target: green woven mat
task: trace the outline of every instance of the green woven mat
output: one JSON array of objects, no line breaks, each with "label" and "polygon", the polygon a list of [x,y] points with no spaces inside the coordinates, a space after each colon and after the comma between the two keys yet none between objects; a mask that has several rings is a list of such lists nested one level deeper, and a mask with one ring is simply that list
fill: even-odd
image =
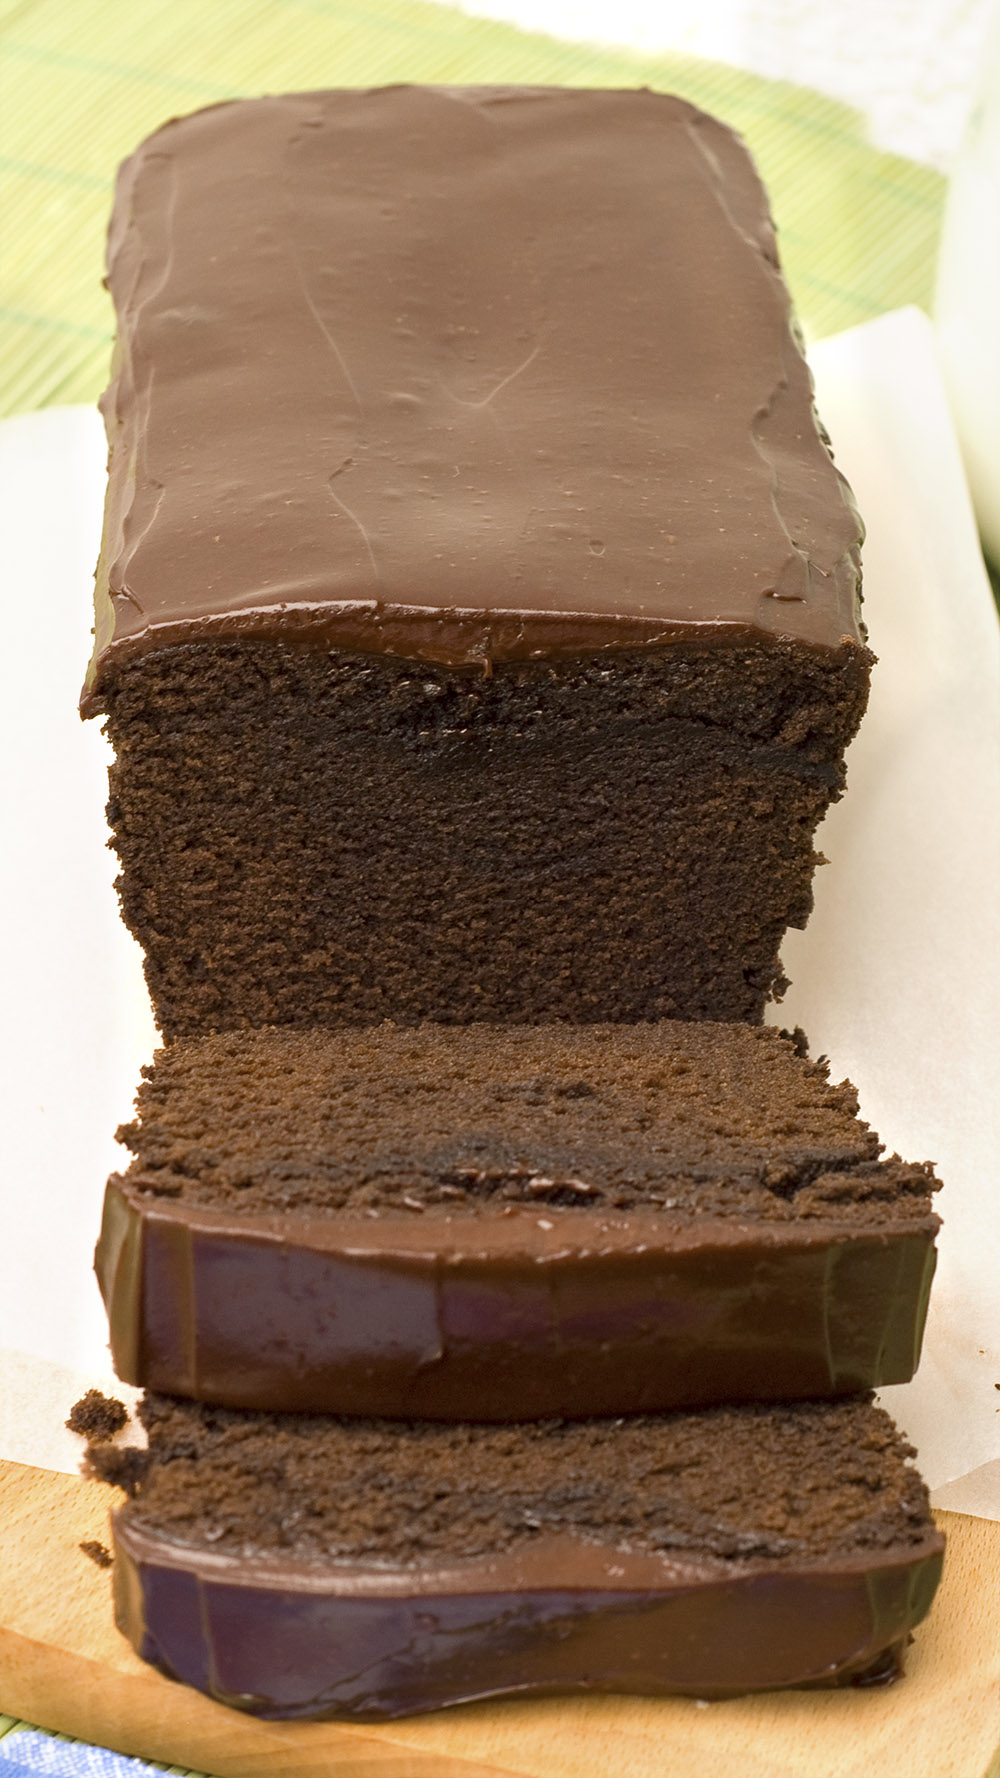
[{"label": "green woven mat", "polygon": [[164,118],[224,97],[267,91],[413,80],[446,83],[510,81],[575,85],[647,85],[680,93],[727,119],[748,138],[772,195],[785,265],[806,330],[815,338],[909,301],[928,304],[943,194],[940,175],[867,146],[860,117],[835,101],[712,63],[560,43],[415,0],[98,0],[0,0],[0,178],[3,182],[0,290],[0,414],[96,397],[105,382],[111,324],[109,304],[100,286],[104,232],[115,164]]}]

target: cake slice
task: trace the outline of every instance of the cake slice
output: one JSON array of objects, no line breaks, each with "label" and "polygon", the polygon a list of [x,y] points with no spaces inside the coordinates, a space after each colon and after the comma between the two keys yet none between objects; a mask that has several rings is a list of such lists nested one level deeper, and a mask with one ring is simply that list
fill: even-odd
[{"label": "cake slice", "polygon": [[119,319],[114,374],[103,404],[109,439],[109,484],[85,714],[104,714],[116,754],[109,806],[124,917],[142,945],[157,1021],[166,1038],[282,1023],[629,1021],[670,1017],[756,1021],[783,984],[778,946],[810,913],[814,828],[844,786],[844,751],[865,709],[871,660],[859,614],[859,518],[816,419],[763,190],[743,145],[726,127],[678,99],[650,91],[389,88],[240,100],[165,124],[124,163],[110,232],[107,277]]},{"label": "cake slice", "polygon": [[674,1022],[643,1026],[296,1029],[224,1034],[179,1043],[160,1053],[138,1093],[138,1120],[119,1133],[135,1155],[128,1172],[109,1181],[97,1261],[118,1375],[137,1385],[242,1407],[487,1420],[647,1411],[720,1400],[832,1395],[909,1378],[916,1365],[934,1258],[931,1167],[881,1159],[878,1138],[856,1115],[856,1097],[772,1028]]},{"label": "cake slice", "polygon": [[863,1400],[773,1408],[746,1406],[629,1420],[554,1421],[498,1427],[243,1414],[152,1397],[140,1411],[150,1437],[148,1458],[99,1446],[90,1456],[97,1473],[127,1481],[136,1492],[112,1517],[117,1624],[143,1658],[227,1704],[267,1717],[389,1717],[488,1696],[576,1689],[718,1696],[767,1688],[884,1680],[898,1672],[900,1650],[931,1604],[944,1549],[905,1445],[884,1413]]}]

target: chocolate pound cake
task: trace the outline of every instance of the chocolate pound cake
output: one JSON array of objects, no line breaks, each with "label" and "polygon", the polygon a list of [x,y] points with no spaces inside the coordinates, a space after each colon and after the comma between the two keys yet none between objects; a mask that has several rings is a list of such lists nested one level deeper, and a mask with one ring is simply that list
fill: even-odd
[{"label": "chocolate pound cake", "polygon": [[[144,1659],[228,1704],[268,1718],[385,1718],[487,1696],[572,1689],[688,1693],[708,1698],[765,1688],[885,1680],[897,1672],[900,1649],[929,1608],[940,1572],[943,1541],[930,1518],[925,1491],[886,1415],[863,1400],[777,1408],[729,1407],[661,1418],[482,1426],[247,1415],[152,1397],[142,1409],[150,1440],[148,1466],[134,1496],[112,1516],[117,1623]],[[116,1461],[106,1445],[94,1452],[97,1471],[114,1479]]]},{"label": "chocolate pound cake", "polygon": [[817,424],[763,191],[743,146],[726,128],[679,100],[650,92],[398,88],[294,95],[221,105],[163,126],[122,168],[107,271],[119,319],[114,376],[105,400],[111,474],[85,714],[103,713],[116,753],[110,805],[123,915],[144,948],[156,1017],[167,1040],[217,1029],[292,1023],[756,1020],[781,985],[780,939],[810,911],[814,828],[844,784],[843,752],[864,711],[870,662],[859,617],[859,519]]},{"label": "chocolate pound cake", "polygon": [[118,1374],[131,1383],[235,1406],[499,1421],[542,1415],[649,1411],[712,1401],[836,1394],[909,1378],[916,1365],[934,1260],[931,1168],[880,1158],[878,1137],[856,1117],[856,1097],[771,1028],[680,1023],[660,1025],[261,1031],[183,1041],[160,1053],[138,1094],[139,1119],[119,1133],[135,1154],[130,1171],[109,1181],[97,1263]]}]

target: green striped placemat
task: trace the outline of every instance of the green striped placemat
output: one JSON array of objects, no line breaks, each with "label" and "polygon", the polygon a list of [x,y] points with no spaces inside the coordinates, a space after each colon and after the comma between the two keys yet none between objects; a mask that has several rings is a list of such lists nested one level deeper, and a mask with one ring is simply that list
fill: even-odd
[{"label": "green striped placemat", "polygon": [[443,83],[526,82],[574,85],[646,85],[678,92],[724,117],[747,137],[771,191],[786,269],[807,331],[818,337],[907,302],[929,303],[944,183],[937,173],[868,147],[861,118],[838,102],[719,64],[559,42],[413,0],[141,0],[0,0],[0,162],[4,221],[0,291],[0,414],[97,397],[106,377],[111,322],[109,305],[100,286],[104,232],[115,165],[141,137],[169,117],[221,98],[265,91],[414,80]]}]

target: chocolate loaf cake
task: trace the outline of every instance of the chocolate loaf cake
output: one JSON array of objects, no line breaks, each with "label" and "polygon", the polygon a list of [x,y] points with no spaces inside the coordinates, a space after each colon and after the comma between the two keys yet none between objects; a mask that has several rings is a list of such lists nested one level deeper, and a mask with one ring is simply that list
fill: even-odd
[{"label": "chocolate loaf cake", "polygon": [[130,1172],[109,1182],[97,1262],[117,1372],[130,1383],[234,1406],[498,1421],[537,1416],[640,1412],[721,1400],[831,1395],[910,1378],[916,1365],[934,1260],[933,1171],[880,1156],[878,1137],[856,1117],[856,1098],[771,1028],[680,1023],[631,1027],[283,1029],[183,1041],[160,1053],[138,1094],[139,1120],[118,1133],[135,1153]]},{"label": "chocolate loaf cake", "polygon": [[[246,1415],[153,1397],[142,1408],[151,1446],[144,1476],[132,1461],[120,1475],[137,1491],[112,1517],[117,1621],[142,1658],[228,1704],[267,1717],[389,1717],[486,1696],[563,1689],[690,1693],[709,1698],[758,1689],[887,1679],[898,1670],[899,1649],[929,1608],[940,1571],[943,1542],[930,1517],[925,1490],[887,1416],[863,1400],[778,1408],[728,1407],[659,1418],[528,1423],[504,1427]],[[92,1453],[97,1472],[115,1480],[121,1467],[112,1446]]]},{"label": "chocolate loaf cake", "polygon": [[111,473],[85,714],[103,713],[116,751],[110,806],[123,915],[144,948],[156,1017],[166,1037],[284,1023],[637,1021],[670,1018],[756,1021],[781,984],[780,938],[810,912],[815,825],[844,785],[843,752],[864,710],[870,663],[858,614],[859,519],[813,413],[809,373],[796,340],[764,194],[745,150],[728,129],[679,100],[650,92],[399,88],[295,95],[221,105],[164,126],[123,166],[111,228],[107,277],[119,316],[115,369],[105,401]]}]

